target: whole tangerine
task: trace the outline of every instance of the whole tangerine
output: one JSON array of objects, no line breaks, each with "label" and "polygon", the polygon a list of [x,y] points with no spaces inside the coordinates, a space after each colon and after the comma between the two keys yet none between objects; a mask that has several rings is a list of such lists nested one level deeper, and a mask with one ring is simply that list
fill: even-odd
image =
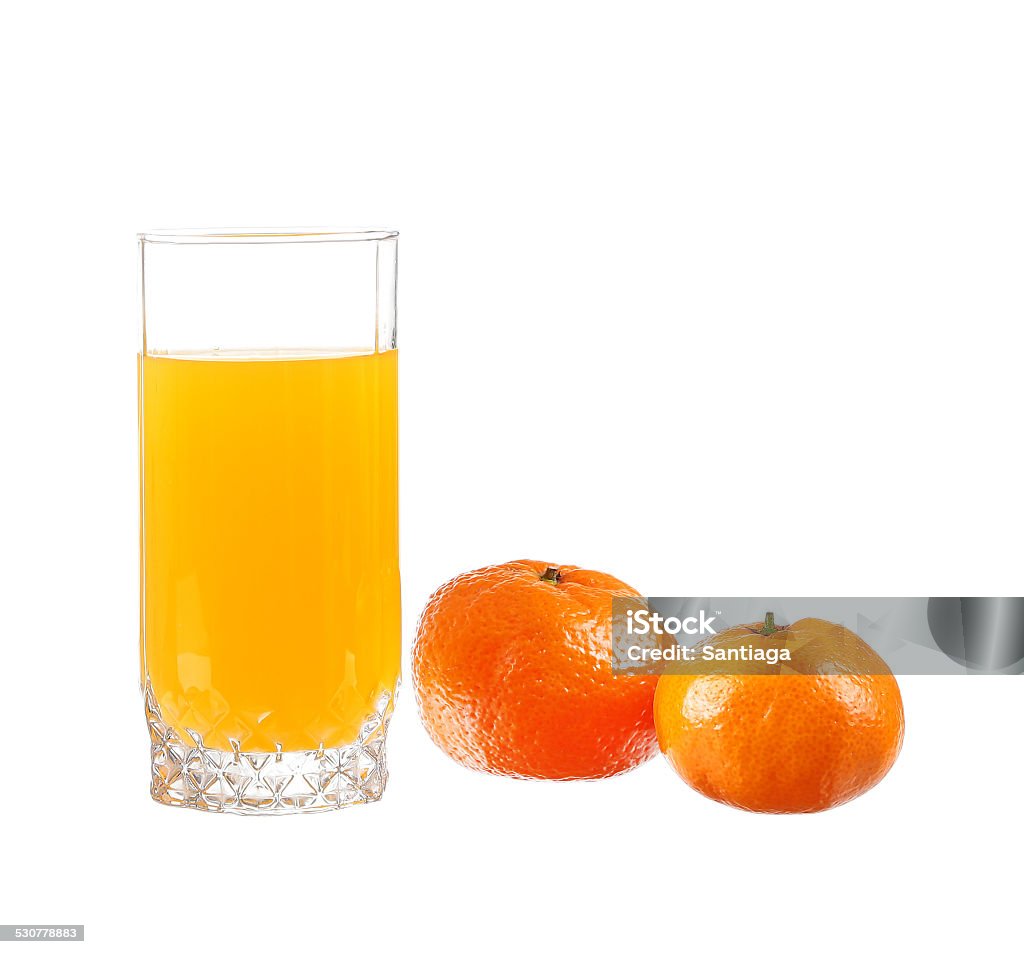
[{"label": "whole tangerine", "polygon": [[463,573],[442,586],[430,598],[420,618],[413,653],[413,682],[422,720],[431,738],[446,754],[467,767],[499,775],[536,779],[595,779],[624,773],[658,753],[652,706],[658,677],[613,671],[612,600],[617,597],[643,602],[638,592],[613,576],[572,566],[520,560]]},{"label": "whole tangerine", "polygon": [[[856,634],[837,624],[818,619],[804,619],[785,627],[776,627],[771,613],[763,624],[735,627],[705,641],[719,658],[684,666],[683,674],[663,674],[656,691],[655,718],[660,747],[677,773],[694,789],[714,800],[750,811],[773,813],[810,813],[836,807],[868,791],[886,775],[900,753],[904,732],[904,712],[898,684],[885,662]],[[762,661],[724,662],[725,657],[736,659],[741,646],[763,650]],[[781,648],[790,650],[791,661],[777,661]]]}]

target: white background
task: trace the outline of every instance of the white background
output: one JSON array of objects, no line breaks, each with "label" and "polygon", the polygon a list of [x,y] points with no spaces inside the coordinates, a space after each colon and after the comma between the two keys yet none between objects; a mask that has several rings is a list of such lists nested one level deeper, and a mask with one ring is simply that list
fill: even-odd
[{"label": "white background", "polygon": [[135,231],[156,227],[239,225],[388,225],[401,229],[402,545],[407,648],[430,590],[460,570],[525,556],[610,571],[650,594],[1004,595],[1021,592],[1021,346],[1024,165],[1022,18],[1016,3],[419,3],[9,3],[0,22],[2,213],[2,598],[0,602],[0,922],[83,922],[96,951],[620,949],[844,951],[895,947],[1010,950],[1019,897],[1022,684],[1013,678],[905,678],[906,748],[888,779],[858,802],[815,817],[763,817],[730,810],[695,795],[659,759],[620,779],[591,784],[529,784],[475,775],[446,760],[420,728],[407,687],[389,739],[393,778],[381,804],[324,816],[255,820],[168,810],[148,801],[147,738],[137,688]]}]

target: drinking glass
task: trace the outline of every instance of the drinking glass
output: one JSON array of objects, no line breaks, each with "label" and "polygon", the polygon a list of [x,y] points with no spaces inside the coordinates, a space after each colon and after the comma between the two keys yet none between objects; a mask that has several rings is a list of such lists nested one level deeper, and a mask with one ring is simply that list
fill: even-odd
[{"label": "drinking glass", "polygon": [[400,672],[400,595],[398,562],[396,285],[397,233],[389,231],[309,229],[146,232],[141,236],[142,343],[139,364],[141,507],[141,678],[151,742],[152,796],[159,803],[222,812],[273,814],[326,810],[379,799],[386,781],[385,737]]}]

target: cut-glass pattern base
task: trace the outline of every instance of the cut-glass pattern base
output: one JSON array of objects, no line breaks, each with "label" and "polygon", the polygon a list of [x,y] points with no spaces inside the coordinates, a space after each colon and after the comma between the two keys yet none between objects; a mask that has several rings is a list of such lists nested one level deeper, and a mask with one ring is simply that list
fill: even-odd
[{"label": "cut-glass pattern base", "polygon": [[151,746],[152,777],[151,794],[155,802],[207,811],[257,815],[317,812],[376,801],[381,797],[387,780],[385,738],[392,707],[393,696],[385,692],[378,701],[375,712],[365,720],[355,742],[343,747],[314,750],[266,752],[227,751],[206,747],[200,734],[189,731],[187,743],[165,722],[149,684],[144,691]]}]

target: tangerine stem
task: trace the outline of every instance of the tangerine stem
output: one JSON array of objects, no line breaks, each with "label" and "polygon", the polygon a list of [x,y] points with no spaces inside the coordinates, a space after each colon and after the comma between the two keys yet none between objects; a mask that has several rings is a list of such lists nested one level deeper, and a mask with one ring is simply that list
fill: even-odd
[{"label": "tangerine stem", "polygon": [[540,580],[553,583],[557,585],[560,580],[560,575],[558,567],[548,566],[544,573],[541,575]]},{"label": "tangerine stem", "polygon": [[762,635],[772,635],[778,631],[778,629],[775,624],[775,617],[773,612],[767,612],[765,618],[765,622],[762,631]]}]

